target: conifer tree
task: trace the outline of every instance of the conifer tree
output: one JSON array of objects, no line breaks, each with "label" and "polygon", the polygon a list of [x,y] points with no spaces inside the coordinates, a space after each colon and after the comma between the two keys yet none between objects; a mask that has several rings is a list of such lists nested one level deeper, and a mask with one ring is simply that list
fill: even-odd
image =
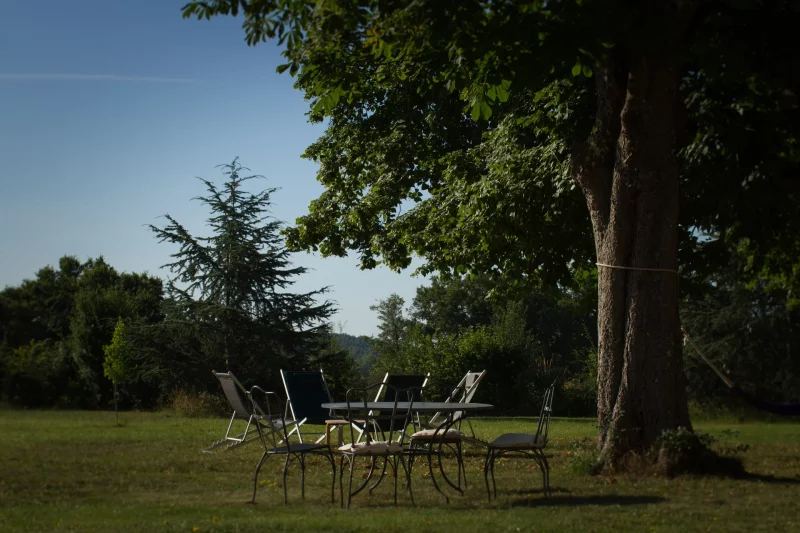
[{"label": "conifer tree", "polygon": [[201,178],[208,195],[195,198],[208,207],[211,213],[207,221],[212,235],[205,237],[196,237],[170,215],[164,215],[169,224],[162,228],[150,225],[160,241],[179,245],[179,250],[172,254],[173,261],[165,265],[173,275],[167,286],[175,307],[169,314],[175,325],[194,329],[201,338],[205,360],[213,367],[223,366],[244,376],[271,377],[282,366],[301,367],[313,356],[321,338],[329,333],[327,321],[335,310],[331,301],[318,302],[318,298],[327,292],[327,287],[307,293],[294,293],[289,290],[306,268],[292,265],[281,235],[282,223],[269,215],[270,197],[277,189],[268,188],[258,193],[246,192],[243,187],[247,181],[265,178],[259,175],[242,175],[247,170],[235,158],[232,163],[220,166],[227,179],[222,186]]}]

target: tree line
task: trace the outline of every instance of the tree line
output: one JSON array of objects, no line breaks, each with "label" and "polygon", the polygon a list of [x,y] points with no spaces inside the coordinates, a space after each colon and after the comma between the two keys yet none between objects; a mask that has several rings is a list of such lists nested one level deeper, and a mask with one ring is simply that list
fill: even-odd
[{"label": "tree line", "polygon": [[149,226],[157,238],[177,248],[167,266],[171,274],[166,281],[149,274],[120,272],[101,257],[82,262],[73,256],[61,257],[57,268],[43,267],[34,277],[0,292],[0,376],[3,397],[12,404],[32,406],[108,407],[115,399],[115,385],[120,381],[121,406],[152,407],[166,402],[174,391],[219,391],[211,370],[231,370],[246,384],[280,385],[279,368],[325,368],[335,388],[345,387],[358,371],[352,358],[332,339],[329,320],[335,309],[333,303],[323,299],[328,288],[297,294],[289,289],[306,268],[293,265],[280,235],[282,224],[268,215],[273,187],[255,194],[244,191],[244,183],[264,177],[244,174],[245,169],[236,161],[222,166],[226,179],[222,185],[201,179],[208,194],[197,199],[209,209],[209,236],[195,236],[169,214],[163,227]]},{"label": "tree line", "polygon": [[[563,416],[596,416],[597,405],[597,270],[576,271],[569,286],[553,289],[541,285],[508,293],[486,276],[433,277],[430,286],[421,286],[409,306],[398,294],[392,294],[372,307],[379,317],[379,333],[368,340],[372,348],[371,380],[378,380],[384,372],[407,373],[430,373],[435,391],[442,395],[468,371],[488,370],[476,400],[494,404],[500,414],[537,414],[543,391],[554,380],[557,387],[556,414]],[[735,278],[735,270],[720,273],[686,291],[681,301],[681,318],[695,345],[744,389],[761,398],[777,402],[795,402],[800,395],[800,360],[793,354],[800,340],[800,309],[786,291],[773,288],[765,282],[751,283]],[[683,354],[689,400],[701,410],[730,410],[757,415],[738,399],[696,353],[687,348]]]}]

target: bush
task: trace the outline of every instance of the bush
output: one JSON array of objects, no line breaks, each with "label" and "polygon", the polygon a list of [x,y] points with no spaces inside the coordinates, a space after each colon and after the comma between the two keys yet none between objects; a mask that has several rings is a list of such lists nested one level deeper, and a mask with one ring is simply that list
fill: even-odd
[{"label": "bush", "polygon": [[[740,476],[744,474],[744,469],[738,455],[747,450],[747,445],[725,446],[719,446],[719,439],[704,433],[691,431],[685,428],[679,428],[675,430],[664,431],[659,439],[651,450],[651,461],[655,466],[655,473],[670,477],[682,474],[702,474]],[[732,431],[725,434],[733,435]]]},{"label": "bush", "polygon": [[231,410],[230,406],[223,396],[202,391],[198,393],[193,391],[179,390],[173,393],[170,402],[170,406],[175,412],[181,416],[192,418],[201,417],[212,417],[229,415]]}]

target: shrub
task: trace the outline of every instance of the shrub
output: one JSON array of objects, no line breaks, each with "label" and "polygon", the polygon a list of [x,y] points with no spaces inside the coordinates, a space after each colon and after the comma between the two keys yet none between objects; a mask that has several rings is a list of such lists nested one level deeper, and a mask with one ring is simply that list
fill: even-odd
[{"label": "shrub", "polygon": [[214,394],[204,391],[198,392],[182,390],[178,390],[173,393],[170,402],[170,406],[175,412],[181,416],[192,418],[199,417],[212,417],[230,415],[230,407],[224,397],[218,394]]},{"label": "shrub", "polygon": [[651,451],[651,461],[655,466],[655,473],[670,477],[682,474],[702,474],[740,476],[744,474],[743,466],[738,454],[747,450],[746,445],[716,447],[720,440],[706,433],[694,432],[685,428],[679,428],[675,430],[664,431]]}]

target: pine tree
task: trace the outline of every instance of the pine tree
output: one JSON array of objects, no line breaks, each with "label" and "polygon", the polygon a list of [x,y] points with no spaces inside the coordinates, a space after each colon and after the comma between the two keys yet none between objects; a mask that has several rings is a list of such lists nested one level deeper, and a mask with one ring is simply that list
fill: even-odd
[{"label": "pine tree", "polygon": [[316,300],[328,291],[327,287],[307,293],[288,292],[296,277],[306,272],[306,268],[292,265],[290,255],[280,235],[283,224],[269,215],[270,197],[277,189],[269,188],[255,194],[242,190],[245,182],[264,176],[241,174],[248,169],[240,165],[237,157],[232,163],[220,166],[227,178],[222,187],[200,177],[208,192],[207,196],[195,197],[212,211],[207,221],[212,233],[209,237],[195,237],[171,216],[165,215],[168,223],[163,229],[150,225],[160,241],[179,245],[179,250],[172,255],[174,261],[165,265],[173,274],[167,286],[175,307],[170,314],[174,326],[194,329],[200,335],[206,361],[212,366],[221,365],[244,376],[273,377],[279,367],[301,368],[314,353],[321,337],[328,333],[327,321],[335,310],[331,301],[320,303]]}]

